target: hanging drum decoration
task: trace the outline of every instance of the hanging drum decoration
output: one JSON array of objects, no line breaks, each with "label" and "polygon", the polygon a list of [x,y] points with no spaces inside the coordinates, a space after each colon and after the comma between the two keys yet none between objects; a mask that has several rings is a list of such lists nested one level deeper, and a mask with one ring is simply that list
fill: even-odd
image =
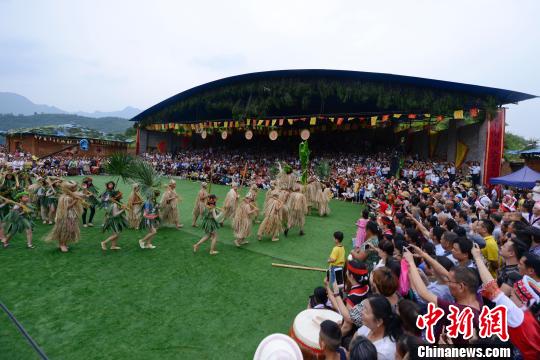
[{"label": "hanging drum decoration", "polygon": [[223,140],[226,140],[228,136],[228,135],[227,131],[222,131],[221,136]]},{"label": "hanging drum decoration", "polygon": [[310,131],[307,129],[303,129],[300,134],[300,135],[303,141],[304,140],[308,140],[310,136]]},{"label": "hanging drum decoration", "polygon": [[269,136],[270,140],[275,141],[278,137],[278,132],[276,130],[272,130],[271,132],[270,130]]},{"label": "hanging drum decoration", "polygon": [[252,130],[247,130],[245,133],[245,137],[247,140],[251,140],[253,138],[253,134]]},{"label": "hanging drum decoration", "polygon": [[202,139],[206,139],[207,137],[207,131],[205,130],[204,129],[201,133],[201,137]]}]

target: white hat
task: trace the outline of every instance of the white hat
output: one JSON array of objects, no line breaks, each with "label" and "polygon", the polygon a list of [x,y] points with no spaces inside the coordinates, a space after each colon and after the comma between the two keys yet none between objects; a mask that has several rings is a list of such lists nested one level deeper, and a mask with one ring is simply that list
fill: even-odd
[{"label": "white hat", "polygon": [[268,336],[262,340],[257,349],[253,359],[256,360],[302,360],[303,358],[301,351],[297,343],[290,337],[284,334],[276,333]]}]

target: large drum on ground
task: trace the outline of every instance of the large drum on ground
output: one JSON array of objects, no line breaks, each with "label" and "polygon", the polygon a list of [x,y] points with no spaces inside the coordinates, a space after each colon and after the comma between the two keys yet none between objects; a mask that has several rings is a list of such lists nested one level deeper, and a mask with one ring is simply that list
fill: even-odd
[{"label": "large drum on ground", "polygon": [[342,321],[342,316],[334,311],[323,309],[308,309],[299,313],[296,317],[290,331],[290,336],[297,342],[300,347],[305,360],[315,360],[324,359],[324,354],[319,345],[320,324],[327,319],[337,323]]}]

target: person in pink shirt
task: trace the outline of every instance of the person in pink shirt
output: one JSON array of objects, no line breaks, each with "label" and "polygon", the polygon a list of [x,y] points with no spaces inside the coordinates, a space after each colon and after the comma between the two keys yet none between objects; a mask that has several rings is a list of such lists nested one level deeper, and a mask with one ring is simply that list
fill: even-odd
[{"label": "person in pink shirt", "polygon": [[369,220],[369,214],[368,210],[363,210],[361,218],[357,220],[356,224],[357,228],[357,231],[356,236],[353,240],[353,247],[355,248],[359,248],[365,240],[366,236],[366,225]]}]

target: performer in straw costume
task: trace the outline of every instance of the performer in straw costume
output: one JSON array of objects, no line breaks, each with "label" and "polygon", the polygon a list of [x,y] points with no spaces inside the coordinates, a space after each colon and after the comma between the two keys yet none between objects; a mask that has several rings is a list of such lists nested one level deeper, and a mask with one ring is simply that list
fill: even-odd
[{"label": "performer in straw costume", "polygon": [[100,199],[101,197],[101,202],[100,206],[105,209],[106,209],[111,205],[111,201],[110,199],[112,194],[116,192],[116,184],[114,181],[110,181],[105,184],[105,191],[101,194]]},{"label": "performer in straw costume", "polygon": [[302,188],[301,184],[297,184],[292,192],[289,197],[288,208],[288,220],[287,227],[285,231],[285,236],[287,236],[288,232],[291,228],[296,226],[300,228],[299,234],[302,236],[304,233],[305,217],[308,211],[306,196],[301,192]]},{"label": "performer in straw costume", "polygon": [[267,210],[264,219],[260,225],[257,233],[259,242],[263,238],[261,237],[268,235],[272,237],[272,241],[279,241],[279,235],[283,229],[282,216],[282,211],[281,211],[283,204],[279,199],[279,193],[272,193],[269,200]]},{"label": "performer in straw costume", "polygon": [[319,209],[319,194],[322,190],[322,185],[318,179],[314,176],[312,176],[308,179],[308,183],[305,187],[305,195],[309,210],[312,208]]},{"label": "performer in straw costume", "polygon": [[236,210],[237,210],[239,197],[238,190],[238,185],[236,182],[232,182],[232,188],[228,192],[225,198],[223,208],[222,222],[220,224],[222,227],[225,220],[230,219],[234,219]]},{"label": "performer in straw costume", "polygon": [[201,183],[201,188],[198,193],[193,211],[193,218],[192,225],[193,227],[197,227],[196,223],[198,218],[203,215],[204,212],[206,208],[206,204],[208,196],[207,188],[207,184],[208,183],[205,182]]},{"label": "performer in straw costume", "polygon": [[281,164],[279,164],[280,169],[280,173],[278,176],[278,186],[282,189],[292,191],[296,183],[296,178],[294,174],[291,166],[287,164],[282,168],[281,169]]},{"label": "performer in straw costume", "polygon": [[[99,193],[97,189],[94,185],[91,177],[85,177],[82,182],[82,186],[83,191],[87,196],[87,202],[91,205],[87,208],[85,207],[82,214],[83,227],[93,227],[93,219],[95,215],[96,208],[99,204],[98,193]],[[87,220],[87,214],[89,208],[90,210],[89,218]]]},{"label": "performer in straw costume", "polygon": [[0,195],[1,195],[12,200],[18,192],[19,184],[18,177],[13,173],[11,169],[8,169],[7,173],[4,173],[0,179]]},{"label": "performer in straw costume", "polygon": [[59,185],[62,192],[58,200],[58,206],[56,210],[55,225],[47,236],[46,241],[50,242],[57,241],[61,252],[68,252],[68,244],[79,242],[80,236],[79,219],[83,211],[84,194],[77,192],[78,184],[73,181],[64,181]]},{"label": "performer in straw costume", "polygon": [[101,246],[102,250],[107,250],[107,243],[111,242],[110,250],[118,250],[122,249],[116,244],[119,238],[121,232],[128,227],[128,222],[125,216],[125,210],[120,202],[122,198],[122,192],[114,190],[116,191],[111,192],[111,198],[112,204],[107,208],[104,220],[103,232],[111,230],[114,233],[105,240],[101,242]]},{"label": "performer in straw costume", "polygon": [[[27,248],[31,249],[34,248],[32,240],[33,238],[33,224],[32,217],[33,209],[30,201],[29,194],[25,191],[18,193],[15,197],[15,202],[9,212],[3,220],[4,224],[2,229],[6,236],[2,238],[2,244],[4,248],[8,247],[10,239],[18,233],[25,232],[27,241]],[[9,206],[5,200],[2,205]]]},{"label": "performer in straw costume", "polygon": [[279,199],[281,203],[280,212],[280,216],[283,223],[283,227],[287,228],[288,221],[289,207],[288,202],[289,204],[290,191],[285,189],[280,189],[278,195],[279,193]]},{"label": "performer in straw costume", "polygon": [[233,229],[235,237],[234,243],[238,247],[245,244],[250,243],[244,239],[248,238],[251,235],[253,219],[258,212],[256,206],[251,197],[246,196],[238,207],[233,220]]},{"label": "performer in straw costume", "polygon": [[159,226],[160,217],[159,219],[159,205],[157,205],[157,199],[160,194],[160,190],[154,189],[149,193],[147,200],[144,204],[143,211],[143,216],[141,221],[140,228],[148,229],[147,234],[143,238],[138,240],[139,244],[142,249],[154,249],[157,247],[152,244],[153,237],[157,234],[157,229]]},{"label": "performer in straw costume", "polygon": [[[57,209],[59,198],[58,192],[62,179],[54,177],[48,177],[46,180],[47,185],[44,197],[42,202],[42,206],[46,209],[42,212],[43,224],[47,223],[50,225],[52,225],[56,216]],[[43,218],[44,214],[46,218]]]},{"label": "performer in straw costume", "polygon": [[276,189],[276,181],[272,180],[271,182],[270,180],[270,187],[267,191],[265,195],[265,198],[263,206],[263,215],[266,216],[269,200],[271,199],[271,195],[274,193],[280,194],[279,193],[279,189]]},{"label": "performer in straw costume", "polygon": [[0,201],[0,241],[4,241],[6,237],[4,232],[4,228],[5,224],[4,225],[4,220],[8,213],[9,213],[10,209],[8,205],[5,201]]},{"label": "performer in straw costume", "polygon": [[41,187],[40,180],[42,179],[38,177],[37,181],[31,184],[27,187],[27,190],[29,198],[30,203],[34,206],[35,209],[39,209],[39,199],[38,192]]},{"label": "performer in straw costume", "polygon": [[130,228],[138,230],[141,222],[142,216],[142,208],[144,201],[140,192],[140,185],[137,183],[133,183],[131,192],[128,199],[127,206],[127,218]]},{"label": "performer in straw costume", "polygon": [[207,202],[205,208],[203,212],[202,221],[202,227],[205,233],[205,234],[197,243],[193,245],[193,251],[197,252],[200,246],[209,239],[211,238],[210,255],[215,255],[219,253],[216,249],[217,237],[217,232],[221,215],[216,208],[217,197],[212,194],[207,196]]},{"label": "performer in straw costume", "polygon": [[329,215],[331,211],[330,210],[329,203],[333,196],[333,194],[330,188],[325,186],[324,190],[320,191],[318,196],[319,206],[318,205],[319,211],[319,215],[321,216],[325,216]]},{"label": "performer in straw costume", "polygon": [[180,224],[179,218],[178,205],[180,199],[176,191],[176,182],[172,178],[167,186],[167,189],[164,193],[161,200],[160,205],[160,215],[162,224],[173,224],[178,229],[182,228],[184,224]]},{"label": "performer in straw costume", "polygon": [[[254,204],[256,205],[257,203],[257,198],[259,190],[259,189],[255,183],[253,183],[250,187],[250,188],[246,196],[247,197],[251,198]],[[259,214],[258,207],[256,213],[254,213],[254,219],[257,223],[259,222],[258,218]]]}]

